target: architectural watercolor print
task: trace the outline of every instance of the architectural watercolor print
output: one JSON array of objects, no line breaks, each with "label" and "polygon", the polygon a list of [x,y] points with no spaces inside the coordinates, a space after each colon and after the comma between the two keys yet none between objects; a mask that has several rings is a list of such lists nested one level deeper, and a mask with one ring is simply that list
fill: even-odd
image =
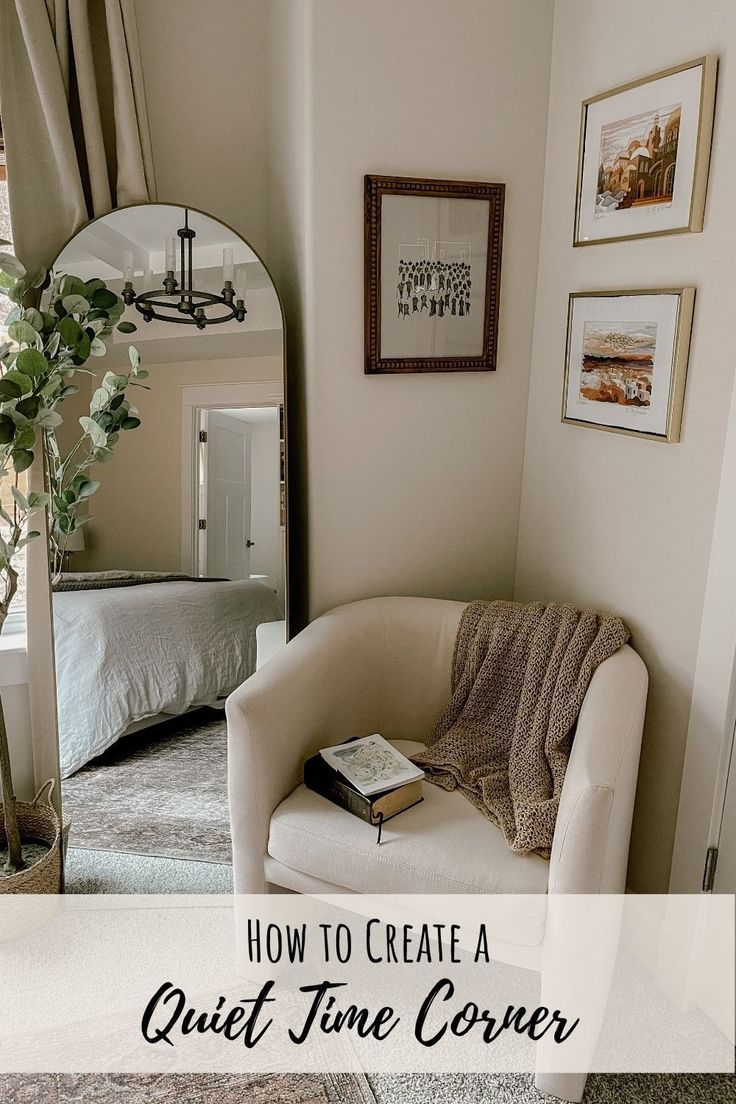
[{"label": "architectural watercolor print", "polygon": [[657,291],[573,293],[569,301],[565,380],[562,417],[565,422],[628,433],[671,442],[679,439],[688,349],[694,298],[694,288]]},{"label": "architectural watercolor print", "polygon": [[365,237],[365,373],[456,371],[487,371],[495,368],[504,191],[502,184],[366,176],[365,181],[366,216]]},{"label": "architectural watercolor print", "polygon": [[702,230],[713,119],[717,58],[706,57],[605,93],[583,102],[574,245],[581,245],[669,233]]}]

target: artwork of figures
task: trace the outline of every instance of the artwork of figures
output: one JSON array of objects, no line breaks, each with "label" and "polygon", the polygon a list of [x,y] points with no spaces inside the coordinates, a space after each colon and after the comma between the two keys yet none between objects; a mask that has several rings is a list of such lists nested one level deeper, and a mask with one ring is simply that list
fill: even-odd
[{"label": "artwork of figures", "polygon": [[608,92],[583,102],[577,206],[574,244],[579,245],[666,233],[702,230],[713,118],[717,59],[707,57]]},{"label": "artwork of figures", "polygon": [[673,290],[591,293],[571,294],[569,303],[565,385],[563,399],[563,421],[626,432],[661,440],[677,441],[679,434],[694,296],[694,288]]},{"label": "artwork of figures", "polygon": [[504,185],[375,177],[366,177],[366,373],[494,370],[495,363]]},{"label": "artwork of figures", "polygon": [[[469,246],[462,247],[461,243],[444,243],[460,253],[461,260],[448,261],[443,258],[446,250],[439,248],[440,260],[411,260],[406,256],[411,251],[406,247],[402,247],[398,267],[397,297],[398,317],[407,319],[413,314],[427,312],[427,318],[442,318],[446,315],[461,318],[470,316],[472,280],[470,263],[466,260],[469,252]],[[435,251],[443,244],[435,243]]]}]

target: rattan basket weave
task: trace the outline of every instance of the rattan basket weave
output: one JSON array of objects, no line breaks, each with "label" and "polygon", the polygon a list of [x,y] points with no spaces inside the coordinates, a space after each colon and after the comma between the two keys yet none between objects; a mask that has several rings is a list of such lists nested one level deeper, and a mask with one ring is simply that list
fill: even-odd
[{"label": "rattan basket weave", "polygon": [[[41,787],[32,802],[17,802],[17,816],[22,841],[36,841],[49,845],[49,850],[31,866],[7,877],[0,877],[0,894],[58,894],[62,892],[62,868],[61,823],[51,800],[55,781],[51,780]],[[2,805],[0,805],[0,847],[6,843]]]}]

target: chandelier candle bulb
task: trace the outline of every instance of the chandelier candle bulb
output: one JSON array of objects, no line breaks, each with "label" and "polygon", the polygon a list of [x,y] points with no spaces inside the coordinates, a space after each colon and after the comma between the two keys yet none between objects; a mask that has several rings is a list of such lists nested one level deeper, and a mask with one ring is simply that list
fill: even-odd
[{"label": "chandelier candle bulb", "polygon": [[134,274],[134,256],[132,250],[124,250],[123,255],[123,279],[127,282],[132,282]]},{"label": "chandelier candle bulb", "polygon": [[165,248],[165,269],[167,273],[169,272],[173,273],[176,266],[176,240],[173,236],[166,239]]},{"label": "chandelier candle bulb", "polygon": [[247,279],[247,270],[242,266],[238,268],[235,279],[236,297],[239,301],[245,302]]},{"label": "chandelier candle bulb", "polygon": [[233,249],[226,246],[223,250],[223,280],[226,284],[233,282],[235,273],[234,268],[234,256]]}]

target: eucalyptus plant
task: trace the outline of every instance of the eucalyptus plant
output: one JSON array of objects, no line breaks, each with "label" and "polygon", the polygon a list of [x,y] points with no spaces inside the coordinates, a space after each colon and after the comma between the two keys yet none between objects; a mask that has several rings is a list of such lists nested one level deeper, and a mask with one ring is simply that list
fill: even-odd
[{"label": "eucalyptus plant", "polygon": [[[91,466],[110,461],[121,431],[132,430],[141,423],[126,394],[129,385],[142,385],[147,376],[135,347],[129,348],[130,370],[124,373],[107,372],[93,395],[88,415],[79,418],[80,433],[67,453],[62,453],[56,433],[63,420],[59,407],[80,389],[73,379],[80,373],[95,375],[83,365],[107,352],[106,342],[115,327],[128,334],[136,327],[120,320],[125,308],[123,301],[99,279],[85,281],[70,275],[49,276],[45,271],[30,276],[12,254],[0,251],[0,289],[15,305],[7,320],[9,341],[0,346],[0,486],[9,484],[13,507],[0,508],[0,632],[18,587],[17,556],[40,533],[27,527],[31,511],[48,507],[50,518],[51,557],[57,572],[62,564],[66,538],[88,520],[77,515],[81,507],[97,490],[100,482],[90,477]],[[8,855],[4,873],[13,874],[24,867],[5,720],[0,701],[0,779]],[[32,465],[37,452],[46,446],[49,492],[21,492],[18,476]],[[41,292],[49,288],[47,309],[40,309]]]}]

